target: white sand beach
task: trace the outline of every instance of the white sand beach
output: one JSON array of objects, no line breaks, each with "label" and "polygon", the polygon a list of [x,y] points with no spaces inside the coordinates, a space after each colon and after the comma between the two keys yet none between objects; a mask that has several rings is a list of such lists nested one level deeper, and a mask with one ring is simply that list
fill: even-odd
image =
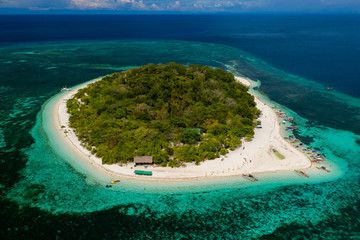
[{"label": "white sand beach", "polygon": [[[84,161],[103,172],[118,178],[132,178],[144,180],[154,180],[175,181],[234,176],[242,176],[242,174],[257,174],[266,172],[287,171],[292,171],[296,169],[305,169],[311,167],[311,160],[302,152],[293,146],[282,137],[280,133],[280,123],[276,114],[272,108],[255,97],[255,102],[262,113],[259,118],[263,128],[255,128],[255,135],[252,141],[248,142],[244,140],[241,147],[217,159],[205,161],[199,165],[191,164],[186,164],[186,167],[175,168],[155,166],[140,166],[134,167],[133,162],[123,166],[115,165],[102,165],[101,159],[91,154],[87,149],[83,147],[72,129],[69,128],[69,115],[67,112],[66,101],[74,96],[77,90],[87,86],[83,85],[66,93],[57,101],[53,110],[53,114],[54,126],[58,129],[64,143],[75,153]],[[143,170],[152,171],[153,176],[138,176],[134,174],[134,170]],[[236,80],[247,86],[251,84],[247,79],[240,77],[236,77]],[[274,149],[286,158],[281,159],[274,154]]]}]

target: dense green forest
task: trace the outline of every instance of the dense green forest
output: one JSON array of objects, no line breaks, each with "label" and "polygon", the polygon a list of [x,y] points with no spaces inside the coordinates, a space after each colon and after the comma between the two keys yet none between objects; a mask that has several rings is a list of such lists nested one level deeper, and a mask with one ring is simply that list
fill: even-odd
[{"label": "dense green forest", "polygon": [[255,116],[261,114],[255,106],[254,98],[247,92],[248,88],[236,82],[233,75],[220,69],[216,69],[206,66],[194,65],[186,66],[173,63],[166,64],[151,64],[119,73],[114,73],[78,91],[72,99],[68,100],[67,107],[70,114],[70,127],[74,128],[79,138],[86,146],[93,153],[102,158],[103,164],[125,163],[133,160],[134,156],[152,155],[154,163],[172,167],[179,166],[187,162],[194,162],[199,163],[207,159],[213,159],[228,153],[228,149],[233,150],[241,145],[241,138],[252,138],[254,133]]}]

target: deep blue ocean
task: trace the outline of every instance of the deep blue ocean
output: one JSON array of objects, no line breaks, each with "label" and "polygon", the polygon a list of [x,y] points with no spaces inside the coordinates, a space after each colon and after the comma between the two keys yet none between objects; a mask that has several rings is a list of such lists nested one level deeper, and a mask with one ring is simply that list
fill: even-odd
[{"label": "deep blue ocean", "polygon": [[[303,15],[210,14],[202,15],[0,15],[0,239],[360,239],[360,15]],[[342,173],[340,177],[325,177],[321,180],[305,182],[294,181],[244,187],[235,179],[195,183],[184,186],[179,184],[139,186],[125,181],[122,188],[109,191],[103,184],[75,167],[51,142],[45,130],[46,122],[45,109],[63,86],[70,87],[110,73],[150,63],[176,62],[183,64],[199,64],[217,67],[262,83],[256,90],[268,101],[278,105],[294,117],[299,129],[293,133],[308,145],[318,149],[328,156],[327,167]]]}]

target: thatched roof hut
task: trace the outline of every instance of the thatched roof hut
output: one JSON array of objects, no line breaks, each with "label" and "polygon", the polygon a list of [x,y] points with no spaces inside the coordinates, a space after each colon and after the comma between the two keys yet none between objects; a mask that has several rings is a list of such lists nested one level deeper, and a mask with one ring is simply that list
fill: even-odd
[{"label": "thatched roof hut", "polygon": [[134,163],[137,164],[152,164],[153,162],[153,157],[151,156],[135,156],[134,159]]}]

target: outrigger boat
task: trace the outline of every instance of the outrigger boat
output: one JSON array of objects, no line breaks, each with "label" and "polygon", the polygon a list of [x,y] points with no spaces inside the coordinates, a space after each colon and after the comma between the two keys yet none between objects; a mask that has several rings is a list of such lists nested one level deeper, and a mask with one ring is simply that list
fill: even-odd
[{"label": "outrigger boat", "polygon": [[308,175],[304,172],[300,170],[294,170],[295,172],[301,175],[309,178],[311,176]]},{"label": "outrigger boat", "polygon": [[152,175],[152,171],[144,171],[140,170],[136,170],[133,172],[137,175],[144,175],[151,176]]},{"label": "outrigger boat", "polygon": [[71,91],[72,89],[71,88],[63,87],[62,89],[61,87],[61,92]]},{"label": "outrigger boat", "polygon": [[325,162],[326,161],[325,157],[312,156],[312,160],[310,161],[315,162]]},{"label": "outrigger boat", "polygon": [[120,180],[115,180],[113,181],[109,182],[112,184],[120,182]]},{"label": "outrigger boat", "polygon": [[327,161],[324,159],[315,159],[311,160],[311,162],[316,162],[314,163],[320,162]]},{"label": "outrigger boat", "polygon": [[320,167],[315,167],[318,169],[323,170],[327,172],[329,172],[331,171],[326,168],[327,167],[322,166]]},{"label": "outrigger boat", "polygon": [[108,188],[112,187],[112,185],[106,185],[106,188]]},{"label": "outrigger boat", "polygon": [[247,180],[256,181],[260,181],[251,174],[243,174],[243,177],[249,179]]}]

